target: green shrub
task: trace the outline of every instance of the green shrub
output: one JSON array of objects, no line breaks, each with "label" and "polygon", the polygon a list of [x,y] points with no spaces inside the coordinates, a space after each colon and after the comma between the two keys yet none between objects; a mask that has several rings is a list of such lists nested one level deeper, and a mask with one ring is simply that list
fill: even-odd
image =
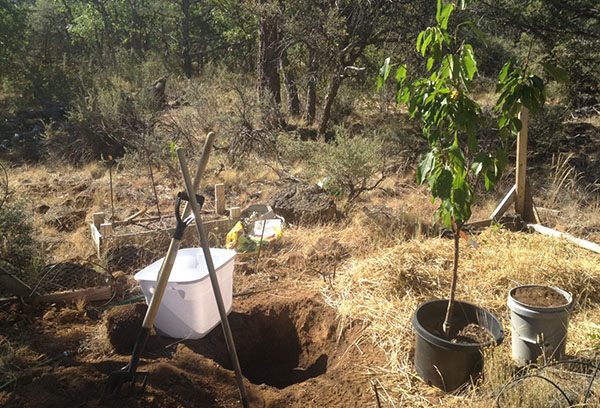
[{"label": "green shrub", "polygon": [[342,209],[346,211],[350,210],[359,196],[365,192],[376,188],[386,178],[386,163],[383,143],[378,133],[374,132],[372,134],[354,137],[349,137],[343,129],[338,129],[334,140],[330,143],[323,143],[312,158],[308,169],[309,173],[322,179],[325,186],[333,194],[337,189],[345,202]]},{"label": "green shrub", "polygon": [[52,153],[73,164],[80,165],[93,160],[108,156],[119,157],[123,155],[127,149],[135,149],[139,135],[147,130],[149,122],[145,114],[147,107],[144,101],[144,93],[140,91],[140,97],[128,92],[127,85],[122,79],[116,77],[108,85],[92,89],[85,94],[81,94],[76,101],[73,108],[69,113],[66,122],[58,129],[47,128],[46,135]]}]

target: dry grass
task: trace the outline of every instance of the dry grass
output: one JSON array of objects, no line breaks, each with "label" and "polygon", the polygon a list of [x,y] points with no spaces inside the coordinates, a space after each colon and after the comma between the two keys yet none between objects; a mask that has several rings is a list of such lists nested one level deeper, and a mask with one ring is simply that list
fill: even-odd
[{"label": "dry grass", "polygon": [[583,238],[594,238],[594,234],[600,231],[600,184],[600,180],[594,184],[586,184],[582,181],[583,175],[577,172],[568,162],[573,158],[572,154],[559,154],[553,158],[550,172],[544,187],[537,193],[536,202],[538,206],[555,210],[550,212],[541,212],[544,223],[551,227],[570,232]]},{"label": "dry grass", "polygon": [[[450,280],[453,249],[453,241],[437,238],[424,238],[402,242],[359,259],[352,259],[338,275],[333,287],[327,285],[324,289],[325,298],[344,316],[365,321],[369,325],[367,331],[371,339],[386,354],[387,364],[382,367],[364,367],[377,377],[389,395],[387,404],[400,407],[451,406],[492,406],[494,393],[505,383],[514,369],[510,361],[508,348],[504,346],[493,351],[494,358],[487,360],[506,369],[504,373],[497,369],[487,370],[496,374],[487,376],[481,387],[458,395],[448,395],[427,386],[418,378],[412,364],[413,344],[411,317],[418,304],[429,299],[447,297]],[[595,310],[600,302],[600,268],[597,255],[573,246],[566,242],[539,235],[510,232],[498,229],[490,229],[473,238],[479,245],[478,249],[462,244],[457,298],[483,306],[502,319],[508,339],[510,330],[506,301],[508,290],[519,284],[543,283],[563,288],[573,294],[576,302],[572,328],[578,328],[586,321],[599,319],[600,314]],[[566,352],[575,356],[589,351],[589,330],[571,330]]]}]

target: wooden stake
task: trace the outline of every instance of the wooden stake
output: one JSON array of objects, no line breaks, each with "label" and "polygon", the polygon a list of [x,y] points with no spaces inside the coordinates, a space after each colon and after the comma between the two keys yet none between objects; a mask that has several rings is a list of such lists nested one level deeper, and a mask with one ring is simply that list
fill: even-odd
[{"label": "wooden stake", "polygon": [[503,216],[508,209],[515,201],[516,189],[516,185],[513,186],[498,206],[494,211],[490,217],[490,219],[497,220]]},{"label": "wooden stake", "polygon": [[528,125],[529,113],[527,108],[523,107],[519,115],[522,125],[521,131],[518,133],[517,140],[516,174],[516,188],[515,207],[516,211],[524,220],[528,220],[526,215],[527,209],[527,187],[526,178],[527,156],[528,130]]},{"label": "wooden stake", "polygon": [[70,302],[80,300],[78,299],[83,299],[87,301],[98,301],[110,299],[112,295],[112,291],[110,285],[105,287],[100,287],[70,291],[39,296],[33,299],[34,304],[42,302],[47,303]]},{"label": "wooden stake", "polygon": [[223,184],[216,184],[215,187],[215,198],[216,202],[215,206],[216,208],[216,212],[219,216],[225,213],[225,185]]},{"label": "wooden stake", "polygon": [[109,177],[110,184],[110,188],[111,208],[111,221],[114,221],[114,206],[113,185],[113,180],[112,169],[114,164],[112,161],[112,156],[109,156],[109,160],[111,160],[110,164],[109,165],[109,173],[110,179]]},{"label": "wooden stake", "polygon": [[105,219],[105,213],[103,212],[93,213],[93,223],[95,227],[99,230],[100,229],[100,225],[104,223]]},{"label": "wooden stake", "polygon": [[96,227],[93,223],[90,226],[92,242],[96,250],[98,258],[101,258],[102,252],[102,237],[100,231],[100,227]]},{"label": "wooden stake", "polygon": [[147,209],[148,208],[143,208],[143,209],[138,211],[132,215],[128,217],[121,223],[118,224],[123,225],[126,223],[129,223],[133,221],[136,218],[146,213]]},{"label": "wooden stake", "polygon": [[100,227],[100,233],[103,238],[107,237],[107,236],[112,234],[113,230],[113,226],[112,223],[102,223]]},{"label": "wooden stake", "polygon": [[230,218],[233,219],[239,219],[241,216],[241,208],[239,207],[231,207],[230,210]]}]

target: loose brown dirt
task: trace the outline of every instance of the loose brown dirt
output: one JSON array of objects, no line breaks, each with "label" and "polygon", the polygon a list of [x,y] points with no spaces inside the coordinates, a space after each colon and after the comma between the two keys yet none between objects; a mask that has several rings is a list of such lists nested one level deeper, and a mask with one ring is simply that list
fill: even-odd
[{"label": "loose brown dirt", "polygon": [[[374,396],[366,374],[361,367],[382,358],[374,348],[363,342],[357,347],[363,329],[360,325],[340,320],[333,309],[324,304],[320,293],[305,290],[267,291],[236,298],[229,318],[251,407],[332,407],[365,406],[374,402]],[[84,350],[53,363],[19,374],[17,384],[0,394],[0,406],[21,407],[58,407],[75,406],[98,407],[241,407],[238,390],[221,328],[217,327],[203,339],[182,341],[151,335],[138,369],[148,372],[148,383],[142,395],[123,395],[118,399],[106,394],[105,386],[108,374],[119,369],[129,361],[129,354],[146,306],[140,303],[110,308],[102,321],[77,321],[82,331],[94,336],[94,327],[104,327],[115,352],[102,355]],[[31,330],[39,332],[40,340],[49,338],[52,332],[60,331],[60,325],[43,320],[41,309],[36,315]],[[59,344],[53,343],[53,347],[46,343],[47,355],[54,355]],[[76,343],[83,344],[81,336],[64,346],[73,349]]]},{"label": "loose brown dirt", "polygon": [[105,321],[107,337],[111,345],[117,353],[124,354],[131,353],[143,320],[147,307],[145,304],[141,303],[126,305],[116,306],[108,311],[105,316]]},{"label": "loose brown dirt", "polygon": [[494,340],[493,334],[483,327],[475,323],[471,323],[460,330],[458,334],[452,341],[456,343],[477,344],[485,344]]},{"label": "loose brown dirt", "polygon": [[513,297],[518,301],[526,305],[542,307],[556,307],[566,305],[568,302],[564,296],[553,289],[545,286],[528,286],[526,287],[521,287],[516,289]]}]

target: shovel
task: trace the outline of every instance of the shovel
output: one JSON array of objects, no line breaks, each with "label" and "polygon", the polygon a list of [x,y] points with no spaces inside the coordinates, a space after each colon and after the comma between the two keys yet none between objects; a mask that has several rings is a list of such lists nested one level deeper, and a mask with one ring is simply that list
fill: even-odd
[{"label": "shovel", "polygon": [[[170,243],[167,254],[164,259],[160,269],[154,294],[147,309],[144,320],[137,337],[130,361],[127,365],[109,375],[107,387],[110,394],[118,397],[124,384],[130,383],[130,393],[134,388],[137,381],[141,383],[141,393],[144,389],[147,381],[147,372],[137,370],[138,364],[162,300],[184,231],[193,218],[188,216],[191,210],[189,198],[186,193],[180,193],[176,199],[175,208],[175,215],[177,222],[176,228]],[[210,150],[215,140],[215,135],[211,132],[207,137],[191,190],[195,192],[199,184],[210,154]],[[179,210],[182,199],[187,201],[182,216]],[[202,205],[203,197],[196,197],[194,193],[194,203]]]}]

